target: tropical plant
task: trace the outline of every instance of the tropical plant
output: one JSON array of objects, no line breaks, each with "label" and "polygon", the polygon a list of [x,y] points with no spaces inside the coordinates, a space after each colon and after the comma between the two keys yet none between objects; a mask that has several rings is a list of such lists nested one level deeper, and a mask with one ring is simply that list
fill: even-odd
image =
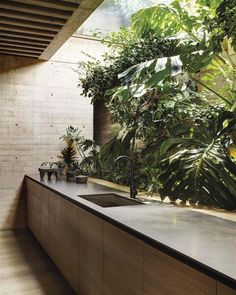
[{"label": "tropical plant", "polygon": [[68,126],[66,129],[66,133],[59,138],[60,139],[67,142],[72,145],[72,144],[81,142],[85,140],[84,136],[82,135],[81,134],[81,130],[78,129],[80,128],[75,128],[72,126]]},{"label": "tropical plant", "polygon": [[94,176],[94,175],[100,177],[98,178],[102,178],[103,174],[103,165],[101,159],[100,147],[92,140],[87,139],[82,143],[80,144],[80,148],[84,153],[86,152],[87,154],[83,159],[80,164],[82,170],[87,174]]},{"label": "tropical plant", "polygon": [[[232,18],[234,11],[228,11],[230,0],[196,0],[194,5],[191,1],[185,1],[185,6],[176,0],[167,6],[163,4],[141,10],[132,16],[131,27],[111,35],[105,41],[113,51],[104,57],[105,63],[94,61],[85,65],[87,73],[80,82],[85,94],[94,100],[103,98],[106,93],[106,101],[114,122],[119,124],[120,130],[101,151],[99,158],[103,171],[110,167],[115,156],[121,152],[130,156],[135,160],[139,187],[152,191],[160,190],[162,198],[169,196],[172,200],[179,199],[199,204],[206,204],[231,210],[235,209],[235,165],[230,156],[229,144],[235,136],[235,118],[233,113],[225,111],[227,109],[236,110],[235,81],[235,67],[229,53],[230,41],[234,47],[233,24],[228,20],[220,26],[221,12]],[[113,173],[108,174],[113,180],[126,182],[128,174],[123,170],[121,177]],[[227,84],[218,90],[214,83],[222,76]],[[192,11],[189,6],[195,6]]]},{"label": "tropical plant", "polygon": [[236,16],[236,8],[235,1],[233,0],[224,0],[219,5],[216,10],[216,15],[213,20],[209,25],[211,30],[213,31],[217,31],[218,34],[214,36],[215,39],[220,41],[217,42],[222,42],[226,37],[232,41],[231,43],[234,49],[236,49],[236,24],[235,20]]},{"label": "tropical plant", "polygon": [[61,161],[65,167],[68,171],[74,170],[77,165],[78,158],[77,157],[77,152],[74,146],[72,145],[70,145],[66,147],[61,151],[61,155],[58,156],[58,157]]},{"label": "tropical plant", "polygon": [[161,57],[169,54],[176,42],[176,40],[164,39],[161,33],[157,34],[154,30],[146,31],[144,35],[137,36],[135,29],[131,24],[131,27],[127,29],[123,28],[117,33],[112,33],[102,41],[111,49],[103,56],[103,62],[90,57],[89,61],[81,64],[79,72],[79,85],[82,89],[82,94],[92,99],[92,102],[105,99],[105,91],[121,84],[120,83],[117,75],[129,67],[143,61],[156,57]]},{"label": "tropical plant", "polygon": [[225,111],[210,121],[212,127],[207,130],[206,134],[202,134],[201,138],[172,138],[163,143],[162,148],[163,155],[167,153],[171,154],[160,162],[160,170],[159,179],[161,186],[159,191],[163,200],[167,195],[172,200],[180,199],[185,202],[189,201],[194,204],[209,205],[216,207],[224,208],[230,210],[236,210],[236,165],[230,157],[229,149],[230,139],[230,134],[236,129],[236,115],[230,112]]},{"label": "tropical plant", "polygon": [[[102,164],[100,158],[100,147],[96,145],[94,141],[86,138],[81,134],[81,130],[72,126],[68,126],[66,129],[66,133],[59,138],[67,142],[68,146],[73,148],[71,149],[72,155],[72,166],[77,169],[81,170],[83,173],[91,175],[98,175],[101,179],[103,171]],[[78,152],[81,158],[80,164],[77,160],[78,160],[76,156],[77,152]],[[68,155],[69,157],[69,153],[65,153]]]}]

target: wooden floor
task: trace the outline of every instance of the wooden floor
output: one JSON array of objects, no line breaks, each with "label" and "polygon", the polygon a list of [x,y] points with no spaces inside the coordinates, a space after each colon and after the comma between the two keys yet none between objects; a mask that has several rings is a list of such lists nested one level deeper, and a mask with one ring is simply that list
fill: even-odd
[{"label": "wooden floor", "polygon": [[75,294],[70,288],[51,261],[39,245],[30,232],[26,231],[0,231],[0,295],[7,294],[27,295],[31,294],[36,295],[49,294],[47,295]]}]

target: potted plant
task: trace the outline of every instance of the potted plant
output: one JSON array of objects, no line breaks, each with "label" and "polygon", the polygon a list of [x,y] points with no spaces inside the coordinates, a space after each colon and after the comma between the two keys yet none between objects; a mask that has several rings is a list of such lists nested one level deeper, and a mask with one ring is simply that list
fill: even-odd
[{"label": "potted plant", "polygon": [[76,148],[74,144],[71,144],[62,150],[62,151],[60,156],[58,156],[59,160],[60,158],[63,164],[64,163],[65,168],[66,172],[66,178],[67,180],[72,179],[76,176],[80,174],[81,171],[79,167],[79,164],[77,156],[77,152]]}]

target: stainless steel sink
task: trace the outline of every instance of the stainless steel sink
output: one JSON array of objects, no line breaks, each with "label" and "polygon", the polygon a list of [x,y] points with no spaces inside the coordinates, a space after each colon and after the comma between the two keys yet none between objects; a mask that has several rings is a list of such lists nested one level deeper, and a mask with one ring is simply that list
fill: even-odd
[{"label": "stainless steel sink", "polygon": [[109,194],[98,194],[90,195],[78,196],[86,200],[98,205],[102,207],[116,207],[121,206],[138,205],[143,204],[142,202],[137,200],[131,199],[126,197],[111,193],[107,193]]}]

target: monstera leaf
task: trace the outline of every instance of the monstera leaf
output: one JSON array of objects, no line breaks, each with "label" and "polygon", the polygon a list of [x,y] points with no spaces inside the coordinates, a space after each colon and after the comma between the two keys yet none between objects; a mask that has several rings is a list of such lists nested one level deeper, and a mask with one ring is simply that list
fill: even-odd
[{"label": "monstera leaf", "polygon": [[[162,160],[160,166],[161,171],[159,177],[161,184],[160,194],[163,199],[168,196],[173,200],[179,199],[183,201],[189,201],[192,203],[205,204],[229,210],[236,210],[236,164],[231,160],[228,149],[229,140],[229,136],[236,126],[236,120],[231,112],[227,112],[218,118],[214,125],[216,130],[213,138],[209,138],[204,141],[196,141],[192,139],[187,140],[177,139],[169,141],[169,146],[165,143],[165,151],[172,151],[171,155]],[[229,120],[226,127],[221,127],[225,124],[227,116]]]},{"label": "monstera leaf", "polygon": [[[180,73],[182,73],[182,69],[183,65],[181,60],[179,56],[174,56],[168,57],[159,58],[144,62],[129,68],[118,76],[118,78],[123,80],[127,82],[138,79],[142,79],[146,80],[146,86],[151,87],[158,83],[162,81],[169,76],[173,77]],[[145,79],[146,75],[148,77]]]},{"label": "monstera leaf", "polygon": [[187,32],[190,34],[194,33],[197,29],[199,32],[201,28],[201,24],[198,20],[197,16],[190,15],[186,9],[182,5],[181,7],[180,1],[176,0],[168,5],[162,4],[152,7],[145,9],[140,10],[132,16],[131,20],[133,25],[136,30],[137,34],[141,36],[145,33],[147,28],[151,28],[158,32],[167,36],[173,35],[181,31],[183,32]]},{"label": "monstera leaf", "polygon": [[[117,77],[122,80],[123,83],[128,83],[131,89],[134,84],[138,90],[140,85],[146,89],[154,88],[167,79],[170,80],[179,75],[186,72],[193,73],[197,72],[204,67],[211,61],[212,57],[207,51],[196,51],[184,54],[168,57],[158,58],[138,64],[129,68]],[[121,90],[117,87],[116,90],[118,92]]]}]

